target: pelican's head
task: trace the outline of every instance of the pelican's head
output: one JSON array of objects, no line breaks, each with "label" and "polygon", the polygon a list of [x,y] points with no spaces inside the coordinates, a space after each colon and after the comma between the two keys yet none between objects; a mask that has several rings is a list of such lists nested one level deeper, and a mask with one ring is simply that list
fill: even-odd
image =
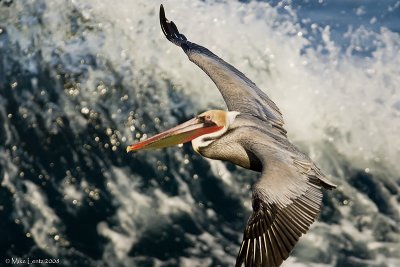
[{"label": "pelican's head", "polygon": [[209,110],[186,122],[164,132],[158,134],[150,138],[127,147],[127,152],[133,151],[155,149],[168,147],[192,141],[193,147],[197,153],[199,148],[207,146],[220,137],[227,131],[239,112],[233,111],[213,110]]}]

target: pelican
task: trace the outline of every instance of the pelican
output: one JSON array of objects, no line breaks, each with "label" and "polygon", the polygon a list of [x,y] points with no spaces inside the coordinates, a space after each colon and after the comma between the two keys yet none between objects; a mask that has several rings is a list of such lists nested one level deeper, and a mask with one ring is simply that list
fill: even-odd
[{"label": "pelican", "polygon": [[191,42],[181,33],[173,22],[166,19],[164,9],[161,4],[159,14],[162,31],[167,39],[184,50],[189,59],[202,69],[212,80],[220,92],[226,104],[228,111],[220,110],[209,110],[184,123],[166,131],[127,147],[127,152],[168,147],[191,141],[193,149],[202,156],[213,159],[226,161],[261,173],[259,180],[252,187],[252,213],[245,228],[235,267],[246,266],[278,267],[287,258],[302,234],[306,233],[310,226],[318,216],[321,209],[322,199],[322,188],[332,189],[337,186],[330,182],[312,160],[288,140],[282,115],[276,104],[245,75],[206,48]]}]

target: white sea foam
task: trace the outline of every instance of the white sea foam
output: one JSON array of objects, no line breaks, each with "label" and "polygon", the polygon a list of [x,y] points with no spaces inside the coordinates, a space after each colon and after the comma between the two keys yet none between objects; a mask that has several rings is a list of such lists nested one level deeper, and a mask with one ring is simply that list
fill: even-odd
[{"label": "white sea foam", "polygon": [[[43,60],[52,66],[54,48],[71,57],[62,59],[68,72],[79,74],[86,64],[80,64],[85,55],[95,52],[98,60],[107,59],[126,84],[139,85],[136,90],[147,90],[150,75],[161,84],[164,79],[173,81],[175,90],[193,100],[194,106],[187,107],[188,113],[198,113],[211,106],[224,106],[218,91],[207,76],[189,61],[181,50],[165,40],[158,23],[158,5],[163,2],[168,18],[174,21],[188,39],[207,47],[242,71],[270,96],[282,110],[291,140],[306,147],[326,172],[339,173],[342,159],[352,162],[352,166],[372,173],[377,172],[399,177],[400,140],[397,136],[400,131],[400,70],[400,36],[384,28],[376,33],[363,28],[348,31],[349,46],[342,52],[340,45],[332,40],[330,27],[314,28],[323,38],[316,48],[308,48],[307,32],[299,26],[295,13],[291,12],[283,19],[277,10],[264,3],[254,2],[243,4],[237,2],[176,0],[166,1],[120,1],[116,4],[108,1],[85,0],[65,2],[47,1],[44,23],[52,38],[46,41],[33,29],[29,35],[10,35],[11,42],[18,42],[22,50],[30,47],[33,33],[37,42],[41,42],[40,49]],[[196,203],[187,184],[181,177],[187,175],[182,164],[174,173],[178,182],[178,196],[170,196],[156,188],[143,193],[136,182],[141,180],[124,168],[111,168],[106,176],[107,186],[116,208],[115,227],[103,221],[97,227],[97,231],[110,240],[103,257],[106,262],[127,258],[130,247],[138,241],[142,232],[171,222],[169,216],[179,213],[193,215],[196,211]],[[79,103],[60,100],[63,108],[54,107],[46,118],[45,125],[49,132],[57,133],[57,119],[63,111],[70,119],[73,130],[78,133],[87,122],[81,115],[91,114],[91,108],[104,99],[110,89],[98,83],[103,79],[112,79],[105,68],[99,70],[88,67],[86,75],[80,82]],[[59,220],[40,193],[40,189],[32,183],[27,183],[29,202],[42,206],[37,215],[39,225],[26,225],[24,229],[31,229],[36,243],[46,243],[46,236]],[[344,218],[329,229],[338,236],[345,234],[367,241],[374,239],[370,231],[357,229],[348,218],[354,211],[354,206],[337,207]],[[84,41],[66,31],[62,25],[69,20],[61,10],[76,5],[82,13],[81,23],[91,24],[92,31],[84,31]],[[361,214],[356,217],[361,220],[378,211],[375,203],[355,189],[338,189],[346,196],[352,196]],[[109,107],[111,116],[118,126],[118,133],[132,142],[136,132],[123,122],[127,117],[116,104]],[[214,233],[204,232],[197,239],[213,249],[214,256],[233,263],[234,257],[226,255],[218,238]],[[227,170],[214,163],[211,170],[236,191],[243,190]],[[182,266],[212,265],[200,258],[201,250],[196,247],[192,258],[182,257],[180,262]],[[354,55],[365,39],[374,40],[374,51],[368,58]],[[14,193],[15,185],[11,178],[19,175],[9,162],[2,184]],[[83,199],[83,193],[75,186],[65,186],[64,193],[68,198]],[[283,266],[330,266],[335,263],[317,265],[297,262],[297,257],[291,257]],[[166,113],[158,127],[162,128],[176,122]],[[29,71],[34,72],[37,67],[28,58],[20,57]],[[380,242],[369,248],[377,253],[378,262],[384,262],[379,250]],[[165,94],[160,87],[156,97],[167,107]],[[126,95],[131,101],[147,101],[138,95]],[[313,232],[303,240],[321,243],[320,239],[313,237]],[[398,266],[398,260],[389,258],[388,266]],[[16,198],[18,209],[22,210],[18,203],[25,197],[21,192]],[[398,200],[392,195],[391,204],[398,209]],[[47,245],[44,250],[52,254],[57,253]],[[333,177],[346,188],[351,187],[345,182]],[[183,160],[182,155],[176,153],[176,160]],[[150,159],[155,167],[158,159]],[[155,116],[154,111],[149,109],[150,116]],[[12,155],[5,155],[3,159],[10,159]],[[155,260],[157,265],[162,265],[161,261]],[[216,216],[212,209],[211,218]],[[132,262],[126,261],[128,267]]]},{"label": "white sea foam", "polygon": [[148,230],[160,228],[164,224],[170,224],[169,216],[173,214],[186,213],[190,214],[195,204],[187,190],[187,186],[184,182],[179,183],[181,194],[179,196],[168,196],[160,190],[156,188],[146,192],[141,192],[138,188],[139,185],[134,181],[140,181],[139,177],[136,178],[123,169],[114,167],[108,175],[109,179],[107,186],[114,198],[117,209],[118,229],[112,229],[105,223],[98,224],[97,229],[100,234],[110,239],[113,245],[109,247],[106,255],[115,254],[120,261],[124,258],[133,244],[137,241],[141,234]]},{"label": "white sea foam", "polygon": [[[39,187],[33,183],[29,181],[25,181],[25,185],[27,189],[27,191],[23,198],[24,205],[29,205],[33,209],[27,214],[20,214],[25,217],[23,221],[27,222],[26,218],[31,216],[35,219],[32,225],[25,225],[26,228],[30,230],[31,235],[38,247],[46,251],[51,255],[55,257],[60,252],[57,246],[53,246],[55,242],[60,241],[60,238],[58,226],[60,225],[60,221],[59,217],[55,214],[54,210],[49,206],[45,197],[43,193]],[[23,210],[23,208],[19,206],[19,210]]]}]

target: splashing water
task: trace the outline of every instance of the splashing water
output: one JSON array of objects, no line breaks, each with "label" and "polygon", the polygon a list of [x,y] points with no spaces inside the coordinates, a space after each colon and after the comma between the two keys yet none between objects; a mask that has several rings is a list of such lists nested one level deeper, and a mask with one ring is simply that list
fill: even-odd
[{"label": "splashing water", "polygon": [[[105,1],[0,1],[0,171],[1,175],[0,198],[0,236],[0,265],[8,258],[59,258],[62,266],[233,266],[241,239],[242,230],[250,211],[250,187],[258,175],[225,163],[203,159],[192,152],[190,145],[129,155],[125,154],[125,147],[139,139],[168,128],[212,107],[225,108],[222,99],[209,78],[189,61],[181,50],[165,40],[158,23],[159,1],[120,1],[116,4]],[[287,1],[255,2],[193,1],[185,0],[164,2],[168,18],[172,18],[188,39],[207,47],[242,71],[270,96],[283,112],[290,139],[311,156],[340,188],[325,195],[321,218],[301,240],[284,266],[400,266],[400,220],[400,140],[397,136],[400,129],[400,69],[399,4],[394,0],[376,7],[370,0],[360,6],[354,1],[337,1],[338,8],[329,2],[291,4]],[[325,18],[337,15],[342,26]]]}]

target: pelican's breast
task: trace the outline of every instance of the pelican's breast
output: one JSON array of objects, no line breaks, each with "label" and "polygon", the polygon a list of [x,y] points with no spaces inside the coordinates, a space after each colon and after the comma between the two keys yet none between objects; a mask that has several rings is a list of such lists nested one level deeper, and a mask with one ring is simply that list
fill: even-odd
[{"label": "pelican's breast", "polygon": [[196,148],[196,152],[205,157],[218,160],[228,161],[234,164],[242,167],[248,169],[261,172],[262,168],[261,162],[259,160],[252,152],[244,148],[243,143],[245,142],[244,138],[249,138],[248,134],[245,130],[244,128],[235,128],[231,129],[218,139],[213,141],[206,146],[198,147]]}]

